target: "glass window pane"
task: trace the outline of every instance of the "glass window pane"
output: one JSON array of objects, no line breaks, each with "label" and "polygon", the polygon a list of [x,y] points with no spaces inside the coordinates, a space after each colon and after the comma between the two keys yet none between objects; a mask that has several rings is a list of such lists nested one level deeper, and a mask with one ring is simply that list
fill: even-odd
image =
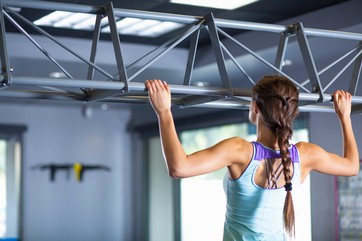
[{"label": "glass window pane", "polygon": [[[224,218],[225,216],[225,207],[226,201],[222,181],[227,169],[223,168],[215,172],[194,177],[181,179],[180,189],[181,191],[181,234],[182,240],[188,241],[199,240],[222,240]],[[251,140],[256,135],[249,133],[256,129],[246,123],[240,124],[233,124],[216,127],[195,130],[182,132],[180,136],[181,141],[187,153],[191,153],[211,146],[224,139],[235,136],[235,133],[246,134],[247,138]]]},{"label": "glass window pane", "polygon": [[6,231],[6,180],[6,143],[5,141],[0,139],[0,237],[5,237]]},{"label": "glass window pane", "polygon": [[14,138],[7,139],[0,139],[0,238],[13,239],[19,238],[19,224],[20,180],[21,159],[20,150],[21,152],[20,143]]}]

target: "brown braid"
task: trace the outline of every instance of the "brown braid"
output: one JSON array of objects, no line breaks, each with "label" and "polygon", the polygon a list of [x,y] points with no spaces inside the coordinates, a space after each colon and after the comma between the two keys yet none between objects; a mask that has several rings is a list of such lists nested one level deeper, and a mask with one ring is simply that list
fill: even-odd
[{"label": "brown braid", "polygon": [[298,106],[298,100],[299,94],[298,90],[290,80],[281,76],[265,76],[253,89],[253,100],[255,100],[266,126],[275,134],[278,139],[278,143],[282,159],[283,168],[283,172],[285,180],[286,197],[285,201],[283,214],[284,218],[284,228],[290,236],[295,236],[295,219],[293,203],[291,191],[292,187],[292,174],[290,168],[292,161],[289,155],[289,141],[291,138],[293,133],[292,128],[292,123],[299,113]]}]

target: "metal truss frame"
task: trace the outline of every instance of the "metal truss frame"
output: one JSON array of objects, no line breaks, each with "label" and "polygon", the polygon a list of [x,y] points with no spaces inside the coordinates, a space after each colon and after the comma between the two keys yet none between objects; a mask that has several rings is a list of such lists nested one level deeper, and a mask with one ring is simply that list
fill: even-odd
[{"label": "metal truss frame", "polygon": [[[249,107],[251,93],[250,89],[233,88],[230,82],[226,66],[225,55],[233,62],[250,83],[255,84],[255,82],[220,39],[220,35],[234,43],[259,61],[279,74],[289,78],[300,88],[301,111],[329,112],[333,110],[331,103],[333,96],[327,93],[328,89],[348,67],[353,68],[348,91],[352,92],[353,112],[358,113],[362,112],[362,96],[357,93],[359,81],[361,77],[362,47],[362,33],[356,33],[307,28],[301,23],[286,26],[220,19],[214,18],[212,13],[202,17],[121,9],[115,9],[111,3],[99,7],[49,2],[4,0],[1,4],[0,19],[0,58],[2,66],[0,97],[40,99],[71,100],[88,102],[93,101],[129,103],[149,103],[144,83],[131,81],[185,39],[190,37],[190,44],[184,79],[179,85],[170,85],[173,104],[183,107],[200,107],[245,109]],[[49,34],[13,10],[14,7],[34,9],[58,10],[93,14],[97,16],[93,33],[92,47],[89,60],[82,57]],[[121,50],[121,40],[116,28],[116,18],[131,17],[178,22],[188,26],[161,45],[129,65],[125,65],[124,56]],[[10,22],[34,44],[67,78],[59,79],[19,76],[12,76],[6,40],[5,18]],[[200,87],[190,85],[195,61],[200,30],[205,28],[209,34],[221,81],[220,87]],[[335,38],[356,41],[356,47],[323,69],[317,70],[308,39],[309,36]],[[260,31],[274,33],[280,36],[274,63],[269,62],[221,29],[225,28],[253,31]],[[88,65],[87,79],[76,79],[52,56],[25,31],[22,25],[26,25],[40,34],[45,36],[81,61]],[[118,74],[111,74],[95,64],[97,48],[100,37],[101,19],[108,18]],[[295,37],[300,48],[308,77],[305,81],[294,80],[283,71],[283,63],[287,49],[288,41],[291,37]],[[352,58],[333,79],[325,86],[321,84],[320,75],[348,57]],[[40,87],[33,90],[11,90],[10,86],[23,87]],[[105,79],[97,80],[93,79],[95,70],[103,75]],[[134,67],[145,62],[143,66],[134,71]],[[80,91],[69,91],[70,88],[75,88]]]}]

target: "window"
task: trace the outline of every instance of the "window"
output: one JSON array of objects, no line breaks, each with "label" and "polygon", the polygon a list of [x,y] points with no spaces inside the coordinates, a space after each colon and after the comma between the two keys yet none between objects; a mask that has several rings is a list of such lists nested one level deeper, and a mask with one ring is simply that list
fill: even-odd
[{"label": "window", "polygon": [[[222,183],[223,178],[227,170],[225,168],[212,173],[194,177],[181,179],[180,184],[180,193],[181,199],[180,203],[181,231],[181,240],[186,241],[192,241],[203,240],[214,241],[222,240],[223,230],[223,225],[225,217],[225,205],[226,201]],[[234,124],[202,129],[186,131],[182,132],[180,136],[183,145],[187,153],[191,153],[198,150],[208,147],[223,139],[234,136],[238,133],[246,139],[250,141],[256,139],[255,132],[255,126],[248,123],[243,123],[239,124]],[[310,191],[309,180],[306,180],[303,185],[303,191],[299,194],[300,196],[294,197],[297,217],[296,223],[298,240],[306,241],[311,240]],[[292,142],[304,141],[308,141],[308,133],[304,121],[297,121],[295,124]],[[303,205],[303,212],[298,211],[298,199]]]},{"label": "window", "polygon": [[[5,159],[6,161],[5,154],[6,143],[4,140],[0,140],[0,190],[6,190],[6,183],[7,185],[6,178],[6,170]],[[0,193],[0,237],[4,237],[6,233],[6,192],[2,191]]]},{"label": "window", "polygon": [[21,138],[20,133],[25,129],[22,127],[4,126],[0,126],[0,199],[0,238],[10,238],[16,240],[20,238],[20,191],[21,169]]}]

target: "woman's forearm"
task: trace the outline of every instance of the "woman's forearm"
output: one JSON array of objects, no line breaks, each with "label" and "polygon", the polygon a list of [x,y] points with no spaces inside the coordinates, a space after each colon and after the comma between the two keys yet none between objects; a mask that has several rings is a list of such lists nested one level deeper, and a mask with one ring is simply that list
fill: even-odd
[{"label": "woman's forearm", "polygon": [[167,111],[158,115],[159,128],[161,140],[162,149],[169,173],[170,176],[174,177],[178,177],[178,171],[182,164],[185,160],[187,156],[179,140],[178,135],[175,128],[173,117],[171,111]]},{"label": "woman's forearm", "polygon": [[359,167],[360,165],[359,160],[359,156],[357,144],[354,135],[351,119],[348,115],[348,117],[342,118],[340,120],[342,132],[343,140],[343,146],[344,154],[343,152],[344,157],[348,159],[350,161],[351,165],[355,171],[356,176],[357,175],[359,171]]}]

